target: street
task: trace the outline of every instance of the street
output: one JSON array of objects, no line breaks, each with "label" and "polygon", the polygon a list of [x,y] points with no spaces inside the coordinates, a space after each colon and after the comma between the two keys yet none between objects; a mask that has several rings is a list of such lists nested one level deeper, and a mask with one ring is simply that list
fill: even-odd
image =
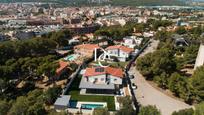
[{"label": "street", "polygon": [[[149,105],[154,105],[161,111],[162,115],[172,115],[170,114],[174,111],[177,111],[181,109],[189,108],[192,107],[185,103],[170,97],[164,94],[150,85],[139,72],[135,67],[131,67],[129,73],[134,75],[136,77],[130,81],[136,84],[137,88],[134,92],[137,100],[140,104],[144,106]],[[140,56],[143,56],[148,53],[151,52],[155,51],[156,47],[157,47],[159,42],[157,41],[152,41],[152,42]]]}]

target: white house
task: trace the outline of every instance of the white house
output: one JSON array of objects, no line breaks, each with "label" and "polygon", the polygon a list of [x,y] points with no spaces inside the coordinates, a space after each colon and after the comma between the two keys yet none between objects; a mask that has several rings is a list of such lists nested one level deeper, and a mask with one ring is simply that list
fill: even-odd
[{"label": "white house", "polygon": [[153,37],[155,33],[154,31],[150,31],[148,32],[144,32],[143,35],[145,37]]},{"label": "white house", "polygon": [[140,45],[142,42],[143,38],[138,38],[135,36],[128,36],[123,38],[124,42],[123,44],[122,42],[123,45],[128,47],[131,48],[135,48],[135,47]]},{"label": "white house", "polygon": [[120,45],[116,45],[114,46],[110,46],[106,48],[106,50],[109,55],[109,56],[113,56],[117,58],[119,60],[124,62],[125,61],[129,58],[132,52],[134,51],[133,48],[129,48],[125,46]]},{"label": "white house", "polygon": [[139,17],[137,18],[138,22],[139,23],[147,23],[148,18],[146,17]]},{"label": "white house", "polygon": [[123,73],[122,69],[109,67],[96,67],[94,68],[86,68],[85,72],[82,77],[79,87],[81,90],[82,88],[81,92],[88,93],[93,93],[100,94],[98,93],[107,94],[112,94],[119,90],[119,88],[122,84],[123,77]]}]

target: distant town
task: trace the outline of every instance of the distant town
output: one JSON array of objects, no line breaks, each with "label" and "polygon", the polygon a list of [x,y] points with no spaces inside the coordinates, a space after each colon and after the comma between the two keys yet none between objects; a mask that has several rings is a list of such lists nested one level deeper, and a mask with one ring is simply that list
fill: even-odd
[{"label": "distant town", "polygon": [[[0,115],[204,115],[204,56],[204,9],[201,2],[189,1],[192,6],[124,6],[108,5],[78,6],[59,6],[55,3],[24,2],[10,3],[0,3]],[[88,1],[96,3],[111,2],[110,1]]]}]

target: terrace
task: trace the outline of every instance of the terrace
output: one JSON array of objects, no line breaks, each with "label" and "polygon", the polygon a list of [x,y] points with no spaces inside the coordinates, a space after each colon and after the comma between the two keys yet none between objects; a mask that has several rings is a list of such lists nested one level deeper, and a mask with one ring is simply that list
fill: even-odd
[{"label": "terrace", "polygon": [[[71,95],[71,100],[70,98],[71,105],[70,103],[72,109],[73,108],[78,108],[80,103],[84,103],[80,105],[86,105],[88,104],[89,107],[86,109],[90,109],[90,104],[92,108],[99,107],[98,105],[102,103],[106,103],[102,105],[106,105],[107,103],[107,108],[111,111],[115,111],[115,105],[114,96],[109,96],[93,95],[80,95],[80,91],[79,87],[82,76],[77,76],[79,77],[76,77],[69,89],[66,95]],[[84,108],[82,106],[80,107]],[[72,103],[74,102],[75,104]],[[91,101],[91,104],[90,103]]]}]

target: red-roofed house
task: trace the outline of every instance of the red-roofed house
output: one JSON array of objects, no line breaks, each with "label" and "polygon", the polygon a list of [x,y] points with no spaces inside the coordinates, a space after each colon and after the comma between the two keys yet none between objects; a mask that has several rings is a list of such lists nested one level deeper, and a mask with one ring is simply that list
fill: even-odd
[{"label": "red-roofed house", "polygon": [[117,59],[121,61],[125,61],[129,58],[131,54],[134,50],[133,48],[129,48],[125,46],[120,45],[116,45],[114,46],[110,46],[106,48],[106,50],[109,54],[111,56],[117,57]]},{"label": "red-roofed house", "polygon": [[68,62],[60,61],[59,62],[59,68],[57,68],[56,73],[57,78],[58,77],[62,75],[67,69],[68,65]]},{"label": "red-roofed house", "polygon": [[94,68],[86,68],[86,70],[83,76],[82,77],[79,88],[82,88],[80,89],[85,90],[86,93],[107,93],[112,94],[119,90],[119,89],[122,85],[123,78],[123,73],[122,69],[109,67],[96,67]]},{"label": "red-roofed house", "polygon": [[74,47],[74,51],[76,55],[77,54],[83,57],[92,57],[94,53],[95,49],[99,49],[100,47],[96,44],[80,44],[82,45],[78,45]]}]

